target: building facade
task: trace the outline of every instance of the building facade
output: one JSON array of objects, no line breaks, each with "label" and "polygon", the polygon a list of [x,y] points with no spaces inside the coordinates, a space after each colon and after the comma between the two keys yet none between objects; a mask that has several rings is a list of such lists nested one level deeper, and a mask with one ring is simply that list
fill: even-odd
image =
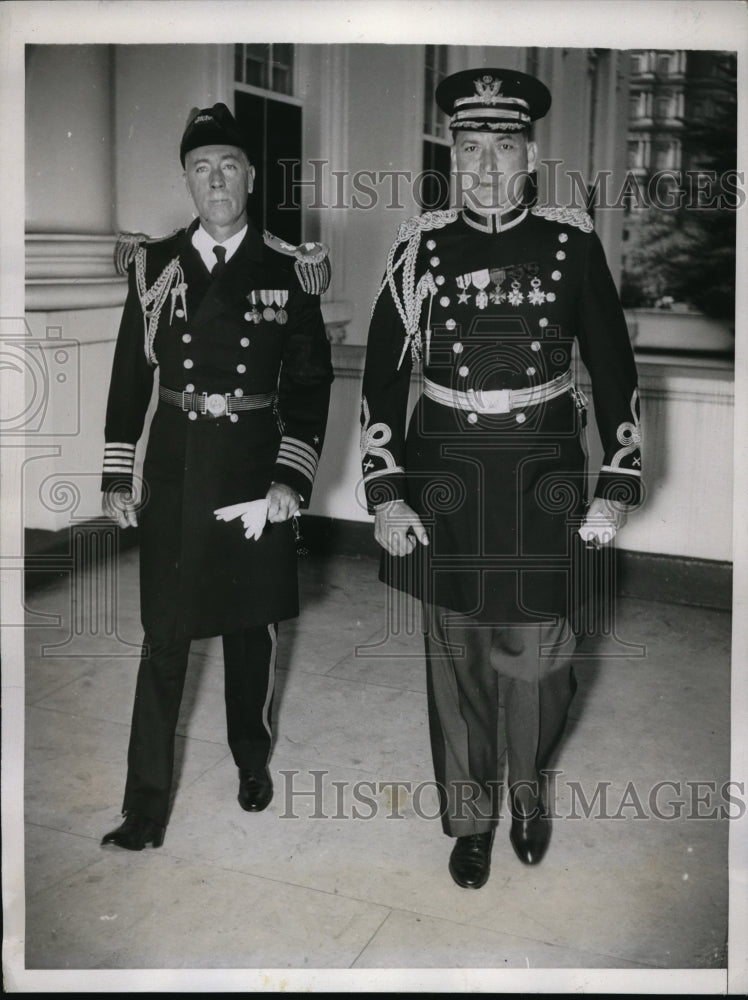
[{"label": "building facade", "polygon": [[[442,75],[473,66],[507,66],[539,75],[554,94],[552,112],[537,124],[539,200],[568,204],[575,195],[569,172],[588,179],[607,169],[620,186],[632,155],[627,139],[630,103],[677,122],[680,104],[691,99],[673,83],[651,93],[638,84],[628,92],[632,53],[598,49],[556,49],[403,45],[260,45],[239,43],[222,45],[28,45],[26,73],[26,321],[30,335],[48,355],[44,424],[34,440],[43,450],[23,467],[26,527],[53,532],[97,516],[105,404],[111,360],[127,283],[114,267],[114,248],[119,231],[165,235],[190,220],[192,209],[178,163],[179,140],[190,108],[224,101],[255,136],[258,181],[251,209],[256,223],[289,240],[323,240],[330,248],[333,277],[322,304],[336,366],[328,439],[313,498],[311,514],[353,521],[369,520],[359,494],[358,421],[361,369],[371,306],[395,232],[405,218],[445,203],[450,138],[431,98]],[[642,374],[645,417],[649,392],[653,408],[651,431],[670,435],[674,424],[661,416],[662,400],[678,409],[678,427],[693,438],[688,467],[672,460],[645,509],[627,531],[626,544],[637,550],[730,559],[730,489],[721,516],[712,511],[706,538],[692,529],[701,516],[699,507],[684,512],[680,491],[688,486],[694,448],[703,450],[707,465],[731,454],[732,375],[700,382],[694,375],[664,366]],[[595,210],[595,222],[615,277],[620,276],[623,212]],[[702,406],[719,408],[719,449],[703,433]],[[644,117],[636,140],[655,157],[675,156],[673,145],[660,147],[645,136]],[[63,363],[59,341],[69,343],[69,358]]]}]

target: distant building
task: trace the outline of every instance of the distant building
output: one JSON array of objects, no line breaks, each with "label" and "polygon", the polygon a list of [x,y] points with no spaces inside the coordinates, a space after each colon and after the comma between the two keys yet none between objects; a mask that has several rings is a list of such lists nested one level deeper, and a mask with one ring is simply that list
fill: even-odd
[{"label": "distant building", "polygon": [[[627,169],[630,177],[634,178],[643,197],[639,199],[629,192],[626,200],[623,233],[624,244],[622,260],[625,286],[627,255],[638,243],[652,220],[649,205],[654,191],[661,200],[681,187],[686,194],[694,192],[694,183],[688,174],[713,168],[711,157],[714,151],[704,136],[704,126],[715,123],[728,97],[734,100],[736,90],[734,53],[719,51],[682,50],[631,50],[629,54],[629,93],[627,147]],[[651,275],[651,286],[657,285],[656,275]]]},{"label": "distant building", "polygon": [[698,169],[706,151],[694,144],[694,134],[704,122],[713,117],[719,98],[734,91],[735,84],[731,76],[731,54],[726,52],[671,50],[635,50],[630,53],[630,77],[627,155],[628,169],[639,179],[645,181],[654,171],[665,170],[676,171]]}]

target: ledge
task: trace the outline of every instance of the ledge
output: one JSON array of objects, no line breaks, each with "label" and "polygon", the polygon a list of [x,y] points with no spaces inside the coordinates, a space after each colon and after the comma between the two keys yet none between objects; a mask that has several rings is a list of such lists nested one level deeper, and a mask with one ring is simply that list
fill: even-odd
[{"label": "ledge", "polygon": [[101,308],[124,305],[127,291],[127,278],[117,274],[114,263],[115,235],[66,234],[40,234],[26,234],[25,247],[26,269],[26,309],[29,313]]}]

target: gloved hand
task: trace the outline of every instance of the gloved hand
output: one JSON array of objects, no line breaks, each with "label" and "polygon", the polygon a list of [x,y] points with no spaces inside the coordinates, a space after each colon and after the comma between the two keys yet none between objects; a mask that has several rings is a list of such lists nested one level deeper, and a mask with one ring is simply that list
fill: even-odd
[{"label": "gloved hand", "polygon": [[591,503],[584,522],[579,530],[579,535],[587,545],[594,547],[611,543],[618,530],[624,526],[627,518],[625,510],[615,502],[595,497]]},{"label": "gloved hand", "polygon": [[214,511],[216,518],[227,522],[240,517],[245,530],[245,538],[259,539],[263,531],[267,519],[268,507],[268,500],[265,498],[257,500],[222,507]]},{"label": "gloved hand", "polygon": [[417,513],[404,500],[395,500],[381,505],[375,509],[375,540],[392,556],[404,556],[413,551],[417,543],[429,545],[428,535]]},{"label": "gloved hand", "polygon": [[136,506],[132,491],[123,489],[105,491],[102,495],[102,511],[104,515],[117,523],[121,529],[131,526],[137,526]]}]

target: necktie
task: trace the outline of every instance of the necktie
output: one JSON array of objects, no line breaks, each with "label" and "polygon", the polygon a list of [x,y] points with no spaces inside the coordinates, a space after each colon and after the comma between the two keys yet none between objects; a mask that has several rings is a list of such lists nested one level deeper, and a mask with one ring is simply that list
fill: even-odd
[{"label": "necktie", "polygon": [[219,275],[221,271],[225,268],[226,262],[225,258],[226,256],[226,248],[221,245],[215,245],[213,248],[213,252],[217,258],[216,262],[211,271],[211,276],[214,278]]}]

